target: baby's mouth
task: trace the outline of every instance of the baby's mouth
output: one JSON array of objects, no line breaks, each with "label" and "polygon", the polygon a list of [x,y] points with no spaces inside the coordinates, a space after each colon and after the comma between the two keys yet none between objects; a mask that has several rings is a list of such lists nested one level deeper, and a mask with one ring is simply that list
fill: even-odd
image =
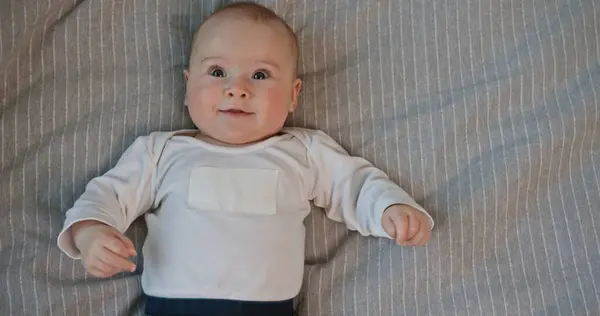
[{"label": "baby's mouth", "polygon": [[231,109],[220,110],[217,112],[221,113],[234,116],[247,116],[255,114],[251,112],[242,111],[244,110],[236,109],[233,108]]}]

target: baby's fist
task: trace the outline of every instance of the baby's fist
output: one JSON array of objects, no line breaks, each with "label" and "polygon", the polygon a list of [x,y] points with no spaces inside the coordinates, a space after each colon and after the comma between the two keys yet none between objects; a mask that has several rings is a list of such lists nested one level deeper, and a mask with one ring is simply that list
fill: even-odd
[{"label": "baby's fist", "polygon": [[396,240],[397,244],[404,246],[423,246],[430,240],[431,234],[428,217],[417,209],[407,205],[396,204],[389,207],[383,212],[382,225],[384,230],[392,237]]},{"label": "baby's fist", "polygon": [[81,253],[81,258],[85,268],[88,272],[94,276],[102,278],[110,277],[120,272],[125,271],[134,272],[135,266],[128,258],[136,255],[135,249],[133,243],[116,229],[105,224],[91,220],[75,223],[72,227],[72,235],[76,246]]}]

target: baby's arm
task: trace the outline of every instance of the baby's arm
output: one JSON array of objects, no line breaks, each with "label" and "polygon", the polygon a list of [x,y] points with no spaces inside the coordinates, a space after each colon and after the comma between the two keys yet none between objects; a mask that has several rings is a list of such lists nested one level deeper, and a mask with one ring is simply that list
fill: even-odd
[{"label": "baby's arm", "polygon": [[[77,239],[86,232],[96,229],[97,224],[108,226],[121,235],[134,220],[150,208],[152,204],[152,179],[155,167],[148,142],[149,137],[140,137],[132,144],[122,156],[115,167],[111,169],[103,175],[95,178],[87,185],[84,193],[66,213],[66,219],[62,230],[58,237],[58,247],[71,258],[78,259],[89,249],[80,249],[81,246],[91,247],[92,241],[81,243],[76,243]],[[102,236],[109,230],[104,229]]]},{"label": "baby's arm", "polygon": [[406,206],[416,211],[427,219],[425,226],[430,230],[433,226],[433,220],[425,210],[419,205],[402,189],[390,180],[387,175],[363,158],[350,156],[344,149],[326,134],[320,132],[312,138],[309,153],[315,171],[313,185],[311,192],[315,205],[325,208],[329,218],[346,224],[349,229],[357,231],[363,235],[369,235],[389,238],[398,237],[387,233],[382,224],[384,213],[389,207],[392,211],[398,205]]}]

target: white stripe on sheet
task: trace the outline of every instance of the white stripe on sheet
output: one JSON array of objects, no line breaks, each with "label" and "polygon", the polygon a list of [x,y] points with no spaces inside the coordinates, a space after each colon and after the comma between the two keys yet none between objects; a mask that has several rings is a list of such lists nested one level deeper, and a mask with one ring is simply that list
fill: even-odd
[{"label": "white stripe on sheet", "polygon": [[[600,304],[600,300],[595,282],[588,250],[586,242],[582,242],[590,279],[597,303]],[[585,99],[582,89],[583,85],[581,81],[580,73],[583,73],[579,68],[580,61],[578,50],[575,50],[574,56],[575,60],[574,64],[575,74],[578,90],[579,91],[582,103]],[[571,147],[569,153],[569,175],[571,183],[571,188],[573,196],[576,196],[575,187],[576,183],[573,179],[573,171],[575,168],[572,163],[573,153],[576,142],[571,142]],[[581,234],[581,242],[585,239],[581,216],[580,217],[581,210],[578,201],[575,199],[575,205],[577,212],[577,219],[579,231]],[[571,23],[571,32],[576,32],[576,28],[574,20],[573,9],[572,11],[573,5],[569,5],[569,15]],[[583,38],[585,45],[577,45],[576,38],[572,35],[573,47],[586,47],[586,49],[583,53],[587,55],[587,39]],[[590,314],[589,306],[587,302],[585,293],[588,292],[581,288],[583,301],[587,314]],[[575,113],[575,104],[571,103],[573,106],[573,111],[571,112],[573,120],[573,128],[576,129],[578,125],[577,119]],[[581,138],[581,149],[585,142],[587,134],[587,129],[584,128],[583,135]],[[587,192],[584,189],[584,194],[586,198],[587,206],[591,206]],[[583,127],[587,127],[587,115],[583,114],[584,123]],[[580,184],[581,182],[585,189],[585,181],[582,174],[580,172],[581,178]],[[582,24],[586,26],[585,13],[582,17]],[[578,280],[581,286],[581,280],[579,272],[578,275]],[[579,0],[576,4],[581,5],[581,0]],[[573,138],[576,138],[575,130]],[[568,100],[572,101],[570,96]],[[597,234],[595,238],[597,241]]]},{"label": "white stripe on sheet", "polygon": [[[582,181],[584,184],[586,200],[587,205],[592,227],[592,231],[596,231],[594,214],[591,209],[592,204],[588,191],[591,192],[591,188],[588,187],[582,173]],[[589,58],[590,50],[588,43],[587,37],[583,37],[585,52],[585,57],[586,73],[591,84],[593,80],[591,73],[589,70],[590,66]],[[586,248],[586,257],[595,295],[599,311],[600,309],[600,298],[592,272],[591,261],[588,252]],[[598,117],[597,108],[598,110],[598,100],[596,96],[596,89],[591,89],[594,105],[594,118]],[[584,128],[584,134],[579,152],[584,152],[585,139],[586,139],[588,130]],[[600,244],[598,240],[598,234],[594,234],[594,238],[596,246],[596,250],[600,253]],[[582,20],[583,25],[589,25],[584,13],[582,17],[583,21]],[[579,0],[579,7],[582,12],[584,9],[582,0]],[[584,115],[584,126],[588,126],[587,115]],[[580,85],[580,91],[583,102],[584,100],[584,95]],[[580,157],[580,165],[584,164],[582,155]],[[594,168],[592,173],[595,178],[597,174]],[[583,228],[580,221],[579,229],[583,232]],[[594,15],[594,23],[595,21],[595,10],[591,9]],[[591,137],[591,143],[593,146],[594,137]],[[576,29],[574,25],[573,27],[574,31]],[[594,132],[595,130],[595,124],[594,126]],[[591,134],[595,136],[595,133]],[[593,163],[591,167],[594,167]],[[592,6],[593,8],[593,1]]]},{"label": "white stripe on sheet", "polygon": [[[39,105],[40,117],[40,136],[38,140],[39,144],[36,151],[36,185],[35,189],[37,198],[36,203],[36,223],[39,229],[40,225],[40,220],[39,215],[41,202],[39,197],[44,195],[40,187],[40,183],[38,175],[41,175],[39,165],[39,158],[42,148],[42,141],[46,132],[44,121],[46,117],[44,111],[46,88],[46,76],[45,53],[46,33],[48,29],[48,25],[50,14],[51,3],[47,2],[48,6],[44,14],[45,18],[43,29],[44,36],[42,37],[40,53],[41,83],[40,87],[41,89]],[[50,250],[51,244],[49,239],[46,245],[46,262],[44,279],[47,298],[46,304],[50,304],[51,300],[51,291],[49,270],[50,254]],[[40,306],[36,305],[36,311],[37,315],[40,315]],[[34,276],[34,288],[36,285],[36,277]],[[51,232],[52,226],[48,225],[49,232]],[[52,316],[52,310],[49,310],[49,316]],[[36,242],[36,249],[35,253],[37,254],[37,239]],[[33,267],[36,266],[34,261]],[[48,219],[48,224],[51,222]],[[46,192],[47,195],[50,192]]]},{"label": "white stripe on sheet", "polygon": [[[516,169],[518,177],[517,177],[515,205],[514,207],[515,213],[515,218],[517,218],[519,211],[519,195],[521,191],[517,189],[521,187],[520,182],[523,173],[521,167],[521,163],[520,163],[518,147],[515,147],[515,158],[517,167]],[[531,307],[532,303],[531,296],[531,291],[528,280],[526,276],[523,258],[521,243],[517,243],[519,257],[521,264],[519,265],[523,274],[522,278],[525,282],[527,296],[530,309],[530,313],[534,313]],[[515,29],[516,28],[515,21],[515,16],[514,1],[511,0],[510,4],[511,12],[511,21],[510,25],[512,29],[511,33],[514,45],[512,46],[516,48]],[[508,110],[509,117],[511,124],[512,138],[515,143],[517,142],[516,128],[514,123],[515,121],[513,114],[514,110],[512,108],[513,104],[511,101]],[[524,84],[522,76],[519,76],[519,80],[517,85],[519,93],[519,100],[516,105],[522,106],[523,101],[523,96]],[[521,240],[522,236],[519,229],[519,225],[515,225],[515,232],[518,239]],[[518,53],[517,52],[516,57],[518,68],[521,68],[521,61]]]},{"label": "white stripe on sheet", "polygon": [[[541,177],[543,173],[543,146],[542,135],[539,121],[536,117],[536,127],[538,134],[539,138],[540,150],[540,161],[539,163],[540,167],[538,171],[538,178],[537,182],[538,188],[541,183]],[[556,290],[556,286],[553,278],[551,274],[549,278],[552,284],[552,290],[555,301],[555,306],[559,306],[559,299]],[[545,234],[543,230],[541,230],[541,234],[543,247],[544,251],[544,256],[549,259],[549,254],[546,242]],[[538,206],[538,220],[540,223],[543,217],[541,208],[540,195],[538,191],[536,195],[536,199]],[[545,67],[542,67],[542,87],[546,87],[546,76]],[[543,50],[541,50],[540,54],[542,65],[546,65],[545,59],[545,55]],[[535,32],[539,34],[539,28],[537,23],[537,19],[534,19],[534,28]],[[533,0],[532,0],[532,10],[537,17],[536,6]],[[547,101],[546,97],[546,93],[542,92],[542,99],[545,105]],[[541,48],[542,43],[539,36],[535,36],[538,40],[538,44]],[[550,260],[546,260],[548,271],[552,270],[551,269],[549,261]]]},{"label": "white stripe on sheet", "polygon": [[[547,180],[548,204],[553,224],[554,235],[557,249],[562,253],[558,238],[556,227],[556,219],[551,200],[551,178],[549,175]],[[553,67],[552,68],[555,87],[558,88],[557,73],[557,63],[554,39],[551,40]],[[552,120],[549,119],[551,146],[551,153],[550,157],[554,159],[554,130]],[[569,304],[571,314],[575,313],[574,312],[573,304],[571,299],[571,295],[568,288],[566,290],[566,294]],[[563,278],[564,284],[567,280],[564,269],[563,259],[559,255],[559,261]],[[544,9],[545,17],[548,18],[548,8],[546,3],[544,3]],[[558,106],[559,101],[555,92],[554,94],[555,100]],[[550,25],[548,20],[545,21],[549,31],[550,29]],[[545,108],[548,109],[548,103],[544,103]],[[559,164],[562,159],[562,153],[559,159]],[[551,159],[550,166],[552,166],[553,159]]]},{"label": "white stripe on sheet", "polygon": [[[9,178],[8,201],[9,206],[8,222],[11,239],[11,245],[9,254],[8,265],[11,267],[15,242],[15,236],[12,211],[13,183],[13,167],[9,171]],[[6,280],[7,278],[6,286],[8,301],[8,307],[9,313],[13,314],[13,306],[12,295],[13,297],[12,286],[10,280],[10,270],[6,269]],[[15,1],[11,0],[10,11],[11,9],[11,26],[12,38],[11,53],[16,45],[15,30],[16,30],[14,10],[15,10]],[[17,91],[19,91],[20,80],[19,73],[19,55],[17,55],[16,72],[16,79]],[[17,147],[17,136],[15,132],[14,147],[14,156],[12,165],[15,166],[15,160],[18,154]],[[7,93],[8,71],[6,71],[4,81],[5,79],[5,96]],[[15,114],[14,119],[14,130],[17,130],[17,118],[19,116]],[[18,104],[19,99],[17,94],[15,104]],[[5,105],[6,107],[6,100]]]},{"label": "white stripe on sheet", "polygon": [[[535,104],[536,101],[535,96],[535,83],[536,77],[534,72],[531,77],[531,83],[530,104]],[[538,267],[538,261],[535,250],[532,255],[537,281],[537,285],[541,283],[540,271]],[[528,231],[530,240],[531,249],[535,249],[532,232],[532,224],[528,211],[526,214],[528,225]],[[528,37],[525,37],[525,43],[528,50],[528,57],[529,65],[533,65],[534,61],[531,54],[531,47],[529,43]],[[528,175],[526,192],[530,192],[533,172],[531,170]],[[528,161],[533,161],[531,146],[527,146],[527,153]],[[521,116],[524,120],[525,116],[524,104],[521,102],[520,111]],[[524,130],[528,145],[532,143],[527,129]],[[544,292],[540,290],[540,294],[543,306],[546,306]],[[523,12],[521,9],[521,17],[523,25],[527,23]],[[530,297],[530,311],[532,314],[535,307]],[[529,205],[529,201],[530,195],[525,195],[525,205]],[[514,28],[513,31],[513,39],[516,44],[517,38]],[[535,117],[536,127],[540,125]],[[524,94],[524,88],[520,93]]]}]

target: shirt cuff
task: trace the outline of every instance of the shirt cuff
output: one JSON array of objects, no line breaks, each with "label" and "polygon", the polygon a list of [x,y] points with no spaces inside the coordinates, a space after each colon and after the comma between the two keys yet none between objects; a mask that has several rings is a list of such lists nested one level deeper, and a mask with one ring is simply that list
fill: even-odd
[{"label": "shirt cuff", "polygon": [[71,230],[70,229],[74,224],[82,221],[91,220],[97,221],[116,228],[116,222],[113,218],[101,212],[95,211],[86,211],[70,210],[67,214],[67,218],[62,230],[58,235],[57,242],[59,249],[72,259],[81,259],[81,254],[79,250],[76,246],[71,234]]}]

